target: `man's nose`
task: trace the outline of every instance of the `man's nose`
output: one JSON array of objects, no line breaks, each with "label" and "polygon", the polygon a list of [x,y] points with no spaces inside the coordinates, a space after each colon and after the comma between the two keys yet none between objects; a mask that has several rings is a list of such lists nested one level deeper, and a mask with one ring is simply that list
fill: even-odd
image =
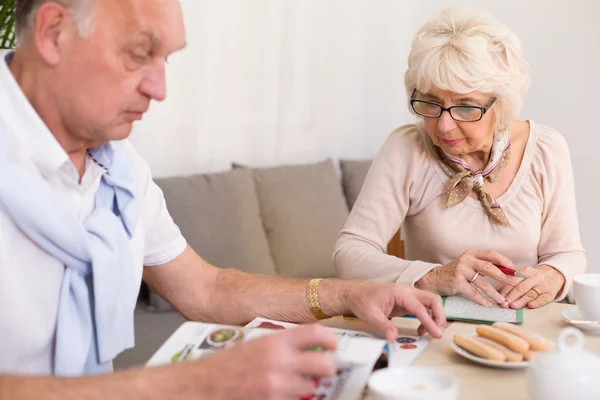
[{"label": "man's nose", "polygon": [[158,101],[163,101],[166,97],[166,80],[164,64],[161,60],[157,60],[148,71],[140,85],[140,91],[146,96]]}]

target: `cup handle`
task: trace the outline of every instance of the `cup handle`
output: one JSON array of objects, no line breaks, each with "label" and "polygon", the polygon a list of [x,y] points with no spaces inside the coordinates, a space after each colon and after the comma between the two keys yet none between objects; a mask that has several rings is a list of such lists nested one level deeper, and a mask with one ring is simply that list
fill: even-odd
[{"label": "cup handle", "polygon": [[[579,351],[583,349],[584,343],[584,335],[580,330],[573,327],[565,327],[561,332],[559,336],[557,346],[559,351],[563,352],[572,351]],[[571,345],[567,344],[567,340],[571,337],[575,339],[574,343]]]}]

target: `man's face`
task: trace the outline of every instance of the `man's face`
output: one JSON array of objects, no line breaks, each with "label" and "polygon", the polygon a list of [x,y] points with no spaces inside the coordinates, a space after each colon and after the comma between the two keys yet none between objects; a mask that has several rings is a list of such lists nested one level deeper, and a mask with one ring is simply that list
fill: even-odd
[{"label": "man's face", "polygon": [[54,72],[52,88],[57,107],[63,123],[69,132],[86,142],[99,145],[111,140],[119,140],[129,136],[134,121],[141,119],[153,99],[161,101],[166,97],[165,76],[165,64],[167,56],[185,46],[185,34],[180,3],[176,0],[96,0],[91,16],[91,26],[87,39],[70,34],[61,48],[61,60]]}]

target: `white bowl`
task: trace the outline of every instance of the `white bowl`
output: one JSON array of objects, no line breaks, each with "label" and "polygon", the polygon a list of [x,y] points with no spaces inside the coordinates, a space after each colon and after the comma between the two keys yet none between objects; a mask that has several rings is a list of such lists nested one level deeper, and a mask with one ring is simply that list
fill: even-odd
[{"label": "white bowl", "polygon": [[372,374],[368,382],[370,399],[377,400],[455,400],[458,398],[459,384],[458,379],[450,373],[435,368],[421,367],[409,367],[405,368],[388,368],[379,370]]}]

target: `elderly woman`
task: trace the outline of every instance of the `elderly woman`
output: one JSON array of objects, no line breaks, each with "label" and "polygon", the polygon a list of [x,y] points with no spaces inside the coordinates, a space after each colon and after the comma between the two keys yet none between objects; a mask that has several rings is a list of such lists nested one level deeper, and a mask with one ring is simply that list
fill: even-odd
[{"label": "elderly woman", "polygon": [[[334,255],[337,276],[347,278],[406,283],[444,295],[463,294],[483,305],[517,308],[536,308],[565,297],[571,286],[572,276],[585,272],[586,262],[578,228],[571,162],[566,141],[559,133],[538,123],[516,120],[528,85],[528,76],[519,38],[490,16],[472,14],[463,9],[451,8],[423,26],[413,40],[405,81],[410,108],[418,117],[417,124],[400,127],[389,136],[372,165],[358,199],[340,235]],[[405,239],[406,260],[385,254],[386,246],[401,225]],[[503,273],[497,265],[518,270],[525,277],[518,278]]]}]

